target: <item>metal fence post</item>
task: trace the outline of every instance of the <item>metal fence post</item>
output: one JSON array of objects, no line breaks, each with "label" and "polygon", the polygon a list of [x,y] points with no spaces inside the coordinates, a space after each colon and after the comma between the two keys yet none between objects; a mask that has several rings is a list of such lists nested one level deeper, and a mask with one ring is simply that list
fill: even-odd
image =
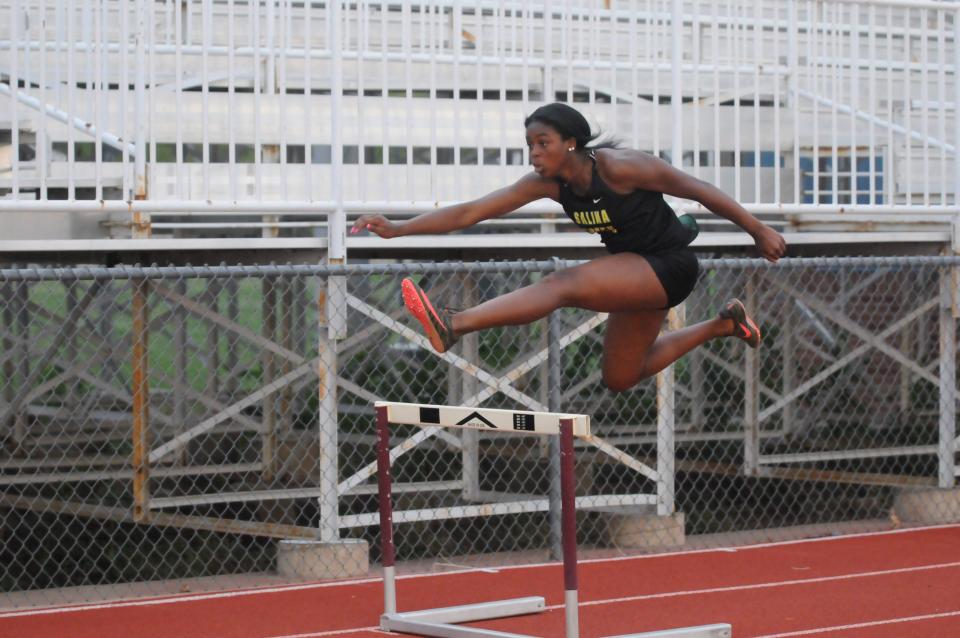
[{"label": "metal fence post", "polygon": [[[343,276],[328,276],[321,287],[318,320],[320,327],[318,340],[319,366],[319,440],[320,482],[320,540],[330,542],[339,539],[338,448],[337,365],[337,339],[346,335],[346,284]],[[328,4],[329,16],[329,35],[332,54],[331,67],[331,196],[337,208],[328,215],[327,238],[327,263],[333,265],[346,264],[346,217],[342,184],[343,164],[343,74],[342,3],[338,0]]]},{"label": "metal fence post", "polygon": [[148,339],[149,323],[148,302],[149,280],[142,278],[135,278],[131,280],[132,286],[132,330],[131,334],[132,348],[132,399],[133,435],[132,448],[134,520],[138,522],[144,522],[149,514],[149,401],[148,374]]},{"label": "metal fence post", "polygon": [[[675,428],[676,424],[675,401],[676,381],[674,363],[656,375],[657,431],[657,515],[662,516],[673,515],[675,508]],[[685,304],[668,311],[667,322],[669,330],[680,329],[684,325]]]},{"label": "metal fence post", "polygon": [[319,409],[318,413],[319,459],[320,514],[319,529],[320,540],[324,542],[333,542],[339,539],[338,448],[337,365],[338,361],[337,342],[330,330],[331,296],[331,289],[335,284],[329,276],[321,287],[318,302],[318,320],[319,326],[318,343]]},{"label": "metal fence post", "polygon": [[939,484],[940,488],[952,488],[955,483],[956,462],[955,458],[957,429],[956,424],[957,411],[956,406],[957,394],[956,383],[956,358],[957,354],[956,333],[956,321],[953,314],[953,309],[956,303],[956,290],[954,286],[952,272],[956,266],[942,268],[940,279],[939,340],[940,351],[939,364],[939,444],[938,448]]}]

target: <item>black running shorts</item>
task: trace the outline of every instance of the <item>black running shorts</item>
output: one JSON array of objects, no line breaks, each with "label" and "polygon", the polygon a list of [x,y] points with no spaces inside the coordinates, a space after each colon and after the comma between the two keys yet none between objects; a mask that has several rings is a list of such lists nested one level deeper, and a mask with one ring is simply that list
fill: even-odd
[{"label": "black running shorts", "polygon": [[672,308],[680,304],[689,296],[696,284],[699,273],[699,265],[695,253],[688,247],[675,250],[656,253],[641,254],[648,262],[656,274],[666,292],[668,300],[668,307]]}]

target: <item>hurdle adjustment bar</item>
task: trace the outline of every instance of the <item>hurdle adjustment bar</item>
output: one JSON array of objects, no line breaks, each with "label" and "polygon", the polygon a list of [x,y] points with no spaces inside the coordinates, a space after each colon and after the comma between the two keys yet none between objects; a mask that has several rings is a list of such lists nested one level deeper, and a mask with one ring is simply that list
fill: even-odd
[{"label": "hurdle adjustment bar", "polygon": [[542,612],[545,608],[545,601],[543,597],[532,596],[507,600],[398,613],[386,613],[381,615],[380,629],[398,631],[441,638],[530,638],[530,636],[484,629],[457,626],[456,623],[472,622]]},{"label": "hurdle adjustment bar", "polygon": [[715,624],[658,631],[624,635],[610,638],[732,638],[732,628],[730,624],[719,623],[721,624]]}]

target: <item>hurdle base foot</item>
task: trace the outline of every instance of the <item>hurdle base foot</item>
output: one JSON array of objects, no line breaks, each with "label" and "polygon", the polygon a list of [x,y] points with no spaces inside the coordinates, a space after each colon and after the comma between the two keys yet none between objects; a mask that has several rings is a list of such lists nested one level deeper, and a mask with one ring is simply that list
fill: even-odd
[{"label": "hurdle base foot", "polygon": [[299,540],[281,540],[277,545],[277,574],[290,578],[317,580],[346,578],[366,575],[369,570],[369,546],[366,541],[359,539],[345,539],[335,542],[325,542],[297,539]]},{"label": "hurdle base foot", "polygon": [[732,628],[730,624],[720,623],[715,624],[641,633],[609,637],[610,638],[732,638]]},{"label": "hurdle base foot", "polygon": [[381,616],[380,628],[389,631],[396,631],[440,638],[532,638],[525,635],[468,627],[457,626],[456,624],[543,612],[545,608],[545,599],[541,597],[525,597],[521,598],[416,611],[387,613]]}]

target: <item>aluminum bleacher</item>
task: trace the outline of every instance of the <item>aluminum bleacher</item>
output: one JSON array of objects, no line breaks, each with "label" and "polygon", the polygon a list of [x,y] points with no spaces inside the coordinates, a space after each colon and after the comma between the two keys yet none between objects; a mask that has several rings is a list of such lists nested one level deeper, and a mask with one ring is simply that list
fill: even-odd
[{"label": "aluminum bleacher", "polygon": [[[126,250],[123,240],[146,240],[160,252],[163,240],[197,240],[198,251],[226,245],[241,250],[280,238],[279,249],[327,251],[327,244],[381,254],[366,238],[345,239],[348,219],[371,210],[402,216],[484,194],[517,178],[528,169],[521,127],[524,116],[546,100],[572,100],[600,130],[711,181],[792,237],[792,245],[944,244],[952,238],[958,179],[955,69],[957,9],[952,3],[893,0],[886,2],[720,2],[716,0],[536,3],[494,2],[362,3],[225,2],[206,0],[192,3],[17,2],[0,7],[0,45],[8,54],[0,71],[0,211],[4,217],[3,252]],[[573,229],[553,202],[539,202],[475,230],[481,237],[393,241],[388,250],[489,250],[505,255],[517,244],[560,250],[595,247],[593,239],[567,236]],[[730,225],[689,202],[675,201],[676,208],[697,214],[704,232],[702,247],[738,249],[743,240]]]}]

